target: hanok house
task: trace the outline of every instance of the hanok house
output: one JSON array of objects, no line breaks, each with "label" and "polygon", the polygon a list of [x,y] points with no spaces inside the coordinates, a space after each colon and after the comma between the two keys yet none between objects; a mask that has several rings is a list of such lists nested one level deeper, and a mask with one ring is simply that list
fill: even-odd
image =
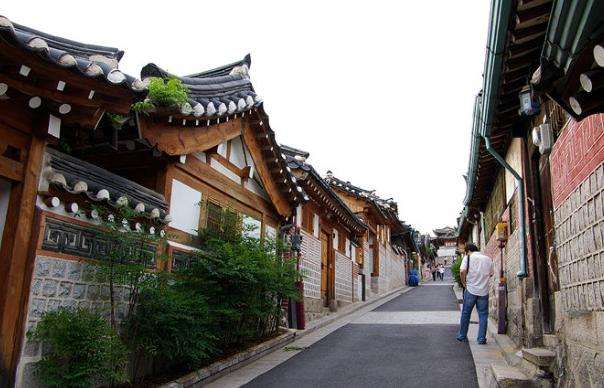
[{"label": "hanok house", "polygon": [[[499,276],[493,280],[490,312],[501,333],[507,334],[522,351],[524,373],[537,380],[545,375],[534,373],[546,368],[553,383],[562,386],[603,386],[604,382],[602,322],[604,315],[603,219],[604,159],[604,102],[602,96],[604,56],[604,2],[520,2],[494,1],[489,30],[489,50],[486,61],[483,90],[476,99],[470,161],[467,179],[467,192],[459,227],[460,240],[478,243],[495,261],[497,274],[505,279],[505,291],[500,297],[495,292]],[[505,233],[496,233],[496,223],[506,224]],[[500,249],[499,237],[508,238],[504,248]]]},{"label": "hanok house", "polygon": [[[242,222],[255,226],[258,236],[277,236],[282,224],[292,219],[296,206],[305,201],[305,193],[289,172],[260,101],[248,78],[249,58],[237,63],[181,79],[189,91],[190,103],[173,111],[167,108],[139,116],[131,114],[131,105],[145,97],[146,83],[122,73],[118,66],[123,52],[113,48],[84,44],[38,32],[0,17],[0,251],[2,256],[0,290],[0,350],[3,385],[29,386],[34,383],[31,363],[40,359],[41,348],[25,340],[26,331],[47,311],[63,306],[103,309],[107,307],[108,289],[96,280],[91,260],[100,256],[107,242],[98,234],[99,208],[109,212],[117,207],[129,206],[137,215],[126,227],[140,232],[142,236],[170,232],[169,261],[159,260],[157,253],[162,247],[146,243],[144,262],[150,271],[167,270],[176,265],[187,265],[186,253],[195,247],[195,230],[203,227],[220,228],[226,212],[242,214]],[[150,64],[143,71],[143,77],[166,75],[160,69]],[[118,293],[122,308],[128,301],[129,289],[119,286]]]},{"label": "hanok house", "polygon": [[325,180],[345,203],[367,226],[367,231],[359,244],[361,248],[358,259],[359,265],[359,281],[367,298],[393,290],[404,285],[406,281],[406,262],[409,252],[405,250],[401,239],[392,237],[401,235],[407,231],[406,225],[398,219],[398,206],[392,199],[384,200],[375,195],[374,191],[365,190],[334,177],[329,171]]},{"label": "hanok house", "polygon": [[292,172],[309,197],[309,201],[296,207],[296,225],[300,230],[302,238],[300,261],[300,267],[303,274],[304,316],[308,322],[325,315],[340,306],[363,300],[362,288],[358,280],[358,269],[361,252],[359,248],[361,240],[367,229],[365,225],[348,207],[307,161],[309,153],[290,147],[282,146]]},{"label": "hanok house", "polygon": [[436,256],[434,260],[434,264],[438,265],[442,264],[445,268],[446,274],[444,275],[448,278],[451,276],[450,269],[451,264],[455,261],[456,257],[457,243],[457,232],[456,228],[450,227],[443,227],[445,228],[433,229],[434,237],[430,238],[432,243],[436,248]]},{"label": "hanok house", "polygon": [[[248,74],[251,61],[248,54],[243,60],[218,68],[184,77],[175,77],[153,64],[144,67],[140,76],[146,81],[149,77],[178,78],[188,90],[189,102],[180,107],[164,108],[137,115],[138,128],[142,138],[154,149],[170,158],[156,175],[144,173],[141,179],[154,180],[158,191],[168,199],[171,219],[168,229],[168,270],[178,266],[187,266],[189,253],[198,246],[198,230],[208,227],[217,231],[223,230],[229,220],[238,219],[242,229],[253,237],[277,239],[291,226],[296,207],[309,199],[288,168],[285,157],[276,141],[261,99],[254,90]],[[291,314],[289,325],[295,325],[296,319]]]}]

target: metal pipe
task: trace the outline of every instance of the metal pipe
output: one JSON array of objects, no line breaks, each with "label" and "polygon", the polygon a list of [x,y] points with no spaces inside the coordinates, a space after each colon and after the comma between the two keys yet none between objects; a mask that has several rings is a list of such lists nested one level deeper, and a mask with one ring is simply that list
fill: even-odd
[{"label": "metal pipe", "polygon": [[491,145],[490,135],[483,135],[487,151],[502,165],[502,166],[514,176],[518,189],[519,198],[518,196],[519,238],[520,264],[520,269],[516,276],[519,278],[524,278],[528,276],[527,271],[526,235],[526,217],[525,200],[526,202],[523,179],[505,160]]}]

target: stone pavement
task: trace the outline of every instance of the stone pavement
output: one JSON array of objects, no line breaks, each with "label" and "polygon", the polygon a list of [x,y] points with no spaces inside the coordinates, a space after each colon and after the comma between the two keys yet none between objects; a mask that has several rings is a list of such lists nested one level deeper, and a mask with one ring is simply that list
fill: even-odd
[{"label": "stone pavement", "polygon": [[478,387],[478,381],[469,343],[460,343],[455,340],[459,319],[459,309],[450,283],[429,283],[392,298],[379,306],[360,310],[296,341],[285,348],[268,355],[247,366],[211,383],[209,387],[234,387],[244,385],[248,387],[367,387],[429,387],[433,386],[468,387]]}]

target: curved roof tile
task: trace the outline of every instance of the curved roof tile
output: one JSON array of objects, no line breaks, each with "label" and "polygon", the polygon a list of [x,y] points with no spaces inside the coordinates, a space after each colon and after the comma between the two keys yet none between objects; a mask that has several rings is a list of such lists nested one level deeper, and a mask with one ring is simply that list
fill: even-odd
[{"label": "curved roof tile", "polygon": [[116,48],[82,43],[38,31],[12,22],[7,18],[0,15],[0,37],[16,45],[22,49],[35,53],[47,61],[62,67],[76,70],[82,75],[93,78],[102,78],[110,84],[123,85],[135,91],[143,90],[140,80],[119,71],[118,66],[124,52]]},{"label": "curved roof tile", "polygon": [[169,78],[179,79],[188,90],[190,107],[181,107],[181,113],[197,117],[203,116],[207,117],[218,116],[246,111],[262,102],[255,92],[248,74],[249,66],[251,60],[249,54],[242,60],[207,72],[181,77],[174,75],[152,63],[145,65],[141,71],[141,77],[145,80],[152,77]]}]

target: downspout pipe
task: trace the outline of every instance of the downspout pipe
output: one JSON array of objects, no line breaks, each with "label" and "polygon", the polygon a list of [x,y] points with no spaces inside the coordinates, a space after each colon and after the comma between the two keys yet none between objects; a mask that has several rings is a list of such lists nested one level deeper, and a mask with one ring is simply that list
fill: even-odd
[{"label": "downspout pipe", "polygon": [[496,150],[491,145],[490,134],[488,135],[483,135],[487,151],[509,172],[514,176],[518,190],[519,196],[518,200],[519,224],[519,237],[520,269],[516,276],[519,278],[524,278],[528,276],[527,271],[527,261],[526,238],[526,218],[524,182],[520,174],[509,165],[502,156],[498,154]]}]

